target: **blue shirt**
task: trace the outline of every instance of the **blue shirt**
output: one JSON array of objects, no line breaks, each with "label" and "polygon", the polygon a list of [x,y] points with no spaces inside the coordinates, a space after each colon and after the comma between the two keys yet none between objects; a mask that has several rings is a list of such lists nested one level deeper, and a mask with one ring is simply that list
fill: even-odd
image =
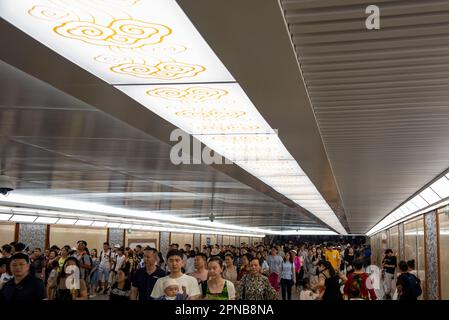
[{"label": "blue shirt", "polygon": [[282,267],[281,279],[293,280],[293,264],[290,262],[283,262]]}]

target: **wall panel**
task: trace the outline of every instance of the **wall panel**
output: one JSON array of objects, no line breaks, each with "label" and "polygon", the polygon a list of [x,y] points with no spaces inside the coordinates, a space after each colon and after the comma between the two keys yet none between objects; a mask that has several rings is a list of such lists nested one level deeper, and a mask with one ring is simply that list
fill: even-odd
[{"label": "wall panel", "polygon": [[14,241],[15,225],[15,223],[0,223],[0,246],[5,245],[3,244],[8,244]]},{"label": "wall panel", "polygon": [[89,250],[96,249],[100,252],[103,248],[103,244],[107,239],[107,228],[82,228],[78,227],[66,226],[51,225],[50,230],[50,234],[49,238],[50,242],[50,245],[56,245],[60,247],[67,245],[71,247],[76,247],[77,240],[84,240],[87,242]]}]

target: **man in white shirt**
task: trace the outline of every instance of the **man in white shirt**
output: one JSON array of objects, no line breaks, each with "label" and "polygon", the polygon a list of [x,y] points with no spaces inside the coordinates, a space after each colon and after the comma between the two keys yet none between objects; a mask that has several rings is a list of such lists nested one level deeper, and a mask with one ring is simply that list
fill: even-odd
[{"label": "man in white shirt", "polygon": [[164,295],[164,283],[170,279],[175,279],[182,289],[182,293],[187,296],[187,299],[191,300],[195,300],[200,298],[201,294],[197,281],[194,277],[186,275],[182,273],[183,261],[182,256],[184,255],[178,250],[170,250],[167,255],[167,263],[171,271],[170,275],[162,278],[158,279],[155,285],[151,294],[151,298],[157,299],[163,295]]},{"label": "man in white shirt", "polygon": [[103,251],[100,252],[100,258],[99,256],[100,261],[99,266],[99,289],[98,287],[99,292],[107,293],[108,289],[105,284],[109,284],[109,273],[110,273],[114,257],[114,254],[110,248],[108,242],[103,243]]}]

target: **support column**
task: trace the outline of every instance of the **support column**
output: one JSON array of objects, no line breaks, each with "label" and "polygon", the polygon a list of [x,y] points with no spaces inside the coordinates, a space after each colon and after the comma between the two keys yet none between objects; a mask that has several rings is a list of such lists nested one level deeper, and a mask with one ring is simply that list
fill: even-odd
[{"label": "support column", "polygon": [[40,248],[43,250],[45,249],[46,239],[47,226],[44,224],[40,224],[20,223],[18,233],[18,241],[23,243],[28,246],[31,250],[35,248]]},{"label": "support column", "polygon": [[437,213],[434,211],[429,213],[425,214],[425,238],[426,268],[426,274],[427,300],[440,300],[439,275],[439,264],[438,257],[439,259],[438,246],[438,230]]},{"label": "support column", "polygon": [[169,244],[170,238],[170,232],[162,231],[160,233],[160,251],[165,260],[166,255],[167,255],[170,243]]},{"label": "support column", "polygon": [[118,244],[118,245],[123,246],[125,245],[124,242],[125,229],[113,228],[109,228],[108,235],[108,241],[111,247]]},{"label": "support column", "polygon": [[[400,260],[404,259],[405,254],[404,249],[404,225],[405,224],[401,223],[398,225],[399,235],[399,258]],[[399,261],[398,262],[399,264]]]}]

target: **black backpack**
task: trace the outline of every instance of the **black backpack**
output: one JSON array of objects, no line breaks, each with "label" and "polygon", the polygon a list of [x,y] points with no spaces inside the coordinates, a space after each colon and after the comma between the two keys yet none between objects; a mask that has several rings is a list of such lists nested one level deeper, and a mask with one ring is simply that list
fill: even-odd
[{"label": "black backpack", "polygon": [[414,298],[418,298],[422,293],[421,282],[419,278],[414,275],[410,273],[406,273],[405,275],[404,273],[404,279],[406,279],[407,285],[407,294]]}]

